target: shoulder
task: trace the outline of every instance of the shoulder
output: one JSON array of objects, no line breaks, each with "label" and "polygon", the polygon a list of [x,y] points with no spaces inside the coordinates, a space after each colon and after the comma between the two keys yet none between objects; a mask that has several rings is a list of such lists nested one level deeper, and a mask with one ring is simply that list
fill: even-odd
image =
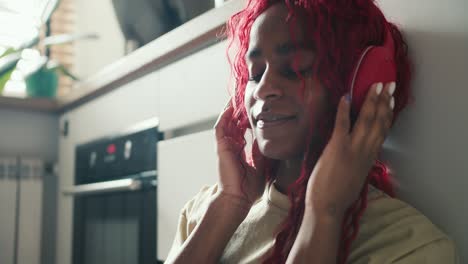
[{"label": "shoulder", "polygon": [[168,254],[167,259],[172,259],[177,253],[181,247],[193,230],[195,228],[196,224],[203,214],[205,209],[208,205],[211,197],[213,195],[217,192],[217,186],[216,184],[212,186],[206,186],[202,187],[200,191],[186,203],[182,209],[181,209],[176,232],[171,248]]},{"label": "shoulder", "polygon": [[206,185],[201,188],[199,192],[186,203],[181,212],[186,216],[188,222],[198,219],[202,217],[212,198],[217,192],[218,188],[217,184],[215,184],[210,186]]},{"label": "shoulder", "polygon": [[180,211],[178,223],[178,227],[176,236],[176,240],[175,244],[182,244],[186,240],[198,223],[206,210],[208,206],[212,196],[217,192],[217,184],[214,185],[202,187],[200,191],[194,196],[189,200],[186,203]]},{"label": "shoulder", "polygon": [[438,228],[426,217],[420,212],[403,201],[389,197],[378,190],[373,189],[369,196],[368,206],[360,222],[360,228],[359,233],[352,246],[350,258],[350,263],[452,263],[456,263],[455,245],[451,239]]}]

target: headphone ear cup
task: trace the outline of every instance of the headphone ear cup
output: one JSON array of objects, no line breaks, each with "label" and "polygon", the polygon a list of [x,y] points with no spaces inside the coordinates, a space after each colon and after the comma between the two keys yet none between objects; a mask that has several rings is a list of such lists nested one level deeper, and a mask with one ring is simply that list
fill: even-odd
[{"label": "headphone ear cup", "polygon": [[354,73],[350,81],[350,94],[352,95],[351,110],[351,114],[352,124],[355,121],[370,88],[372,84],[380,82],[385,83],[397,80],[396,79],[396,65],[394,60],[392,51],[385,47],[369,46],[371,47],[366,48],[355,67]]}]

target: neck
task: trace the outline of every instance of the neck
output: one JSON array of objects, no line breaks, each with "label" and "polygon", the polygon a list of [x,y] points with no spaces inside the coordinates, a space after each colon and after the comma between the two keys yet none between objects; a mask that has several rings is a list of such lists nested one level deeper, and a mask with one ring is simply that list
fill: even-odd
[{"label": "neck", "polygon": [[[286,160],[280,160],[279,166],[276,175],[276,179],[275,186],[279,192],[284,193],[282,194],[287,194],[287,188],[299,178],[300,176],[303,159],[302,155],[295,158]],[[315,140],[312,148],[319,148],[320,142]],[[310,162],[314,162],[314,164],[317,160],[313,161],[307,161]]]},{"label": "neck", "polygon": [[281,160],[278,169],[276,176],[276,179],[275,186],[281,193],[286,194],[287,192],[287,187],[289,186],[298,179],[300,175],[301,165],[302,160],[300,159],[296,159],[292,160]]}]

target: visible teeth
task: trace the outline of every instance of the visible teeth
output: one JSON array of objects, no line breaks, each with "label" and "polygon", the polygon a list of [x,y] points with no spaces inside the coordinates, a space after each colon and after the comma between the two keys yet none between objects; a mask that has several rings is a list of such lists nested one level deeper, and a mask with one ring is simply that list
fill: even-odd
[{"label": "visible teeth", "polygon": [[267,118],[263,118],[257,121],[257,127],[261,128],[264,127],[266,121],[267,122],[275,122],[277,121],[290,119],[292,117],[271,117]]},{"label": "visible teeth", "polygon": [[283,119],[287,119],[285,117],[281,118],[282,117],[271,117],[267,118],[264,118],[263,120],[268,122],[275,121]]}]

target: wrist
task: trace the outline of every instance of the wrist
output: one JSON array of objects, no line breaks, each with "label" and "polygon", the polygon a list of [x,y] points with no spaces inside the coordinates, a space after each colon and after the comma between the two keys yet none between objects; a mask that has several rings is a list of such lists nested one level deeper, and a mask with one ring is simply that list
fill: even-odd
[{"label": "wrist", "polygon": [[339,244],[339,237],[341,229],[342,217],[338,215],[328,214],[322,214],[319,212],[306,207],[299,231],[289,255],[286,263],[336,263],[336,257]]},{"label": "wrist", "polygon": [[328,206],[319,208],[311,206],[305,206],[304,217],[305,221],[312,221],[318,225],[326,225],[330,226],[337,225],[341,225],[342,221],[344,217],[344,211],[334,206],[330,205]]},{"label": "wrist", "polygon": [[221,209],[222,211],[231,216],[246,216],[250,210],[252,205],[247,199],[231,194],[220,191],[214,197],[211,203],[212,205]]}]

